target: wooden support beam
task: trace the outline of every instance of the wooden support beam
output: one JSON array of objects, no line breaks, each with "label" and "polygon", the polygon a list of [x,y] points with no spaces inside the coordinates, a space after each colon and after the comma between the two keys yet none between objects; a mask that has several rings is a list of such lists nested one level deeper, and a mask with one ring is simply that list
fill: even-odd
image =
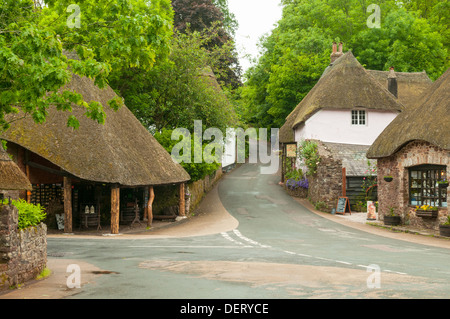
[{"label": "wooden support beam", "polygon": [[[27,190],[26,193],[26,197],[27,203],[31,203],[31,191]],[[29,180],[30,180],[30,172],[29,165],[27,164],[25,165],[26,171],[26,175]]]},{"label": "wooden support beam", "polygon": [[63,180],[64,184],[63,186],[64,188],[64,232],[69,233],[73,232],[72,231],[72,182],[70,178],[66,177],[65,176]]},{"label": "wooden support beam", "polygon": [[119,234],[119,227],[120,207],[120,189],[118,185],[112,185],[111,188],[111,234]]},{"label": "wooden support beam", "polygon": [[154,192],[153,186],[150,186],[149,189],[149,197],[147,205],[147,226],[150,227],[152,226],[153,216],[152,209],[152,205],[155,197]]},{"label": "wooden support beam", "polygon": [[346,195],[346,169],[344,166],[342,169],[342,196],[345,197]]},{"label": "wooden support beam", "polygon": [[179,189],[179,216],[185,216],[185,184],[183,183],[181,183]]}]

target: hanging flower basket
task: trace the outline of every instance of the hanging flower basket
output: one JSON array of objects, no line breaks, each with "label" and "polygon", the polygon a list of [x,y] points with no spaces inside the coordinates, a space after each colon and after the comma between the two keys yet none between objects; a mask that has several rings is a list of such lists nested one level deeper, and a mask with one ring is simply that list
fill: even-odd
[{"label": "hanging flower basket", "polygon": [[387,182],[391,182],[393,179],[393,177],[391,176],[384,176],[384,180]]},{"label": "hanging flower basket", "polygon": [[438,216],[438,208],[436,207],[431,206],[427,205],[423,205],[419,207],[417,205],[416,210],[416,215],[417,217],[426,218],[437,218]]},{"label": "hanging flower basket", "polygon": [[438,184],[439,188],[447,188],[449,186],[449,182],[447,181],[439,181]]}]

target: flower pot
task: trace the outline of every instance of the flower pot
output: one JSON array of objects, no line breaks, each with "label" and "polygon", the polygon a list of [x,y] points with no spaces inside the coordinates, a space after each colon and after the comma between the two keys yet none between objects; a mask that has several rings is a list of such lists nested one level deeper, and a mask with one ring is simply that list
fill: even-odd
[{"label": "flower pot", "polygon": [[420,210],[416,210],[416,215],[417,217],[428,218],[437,218],[438,214],[438,212],[437,210],[431,211]]},{"label": "flower pot", "polygon": [[387,182],[391,182],[393,179],[393,177],[384,177],[384,180]]},{"label": "flower pot", "polygon": [[401,217],[399,216],[384,216],[384,223],[385,225],[396,226],[401,224]]},{"label": "flower pot", "polygon": [[439,228],[440,236],[450,237],[450,225],[440,225]]},{"label": "flower pot", "polygon": [[439,188],[446,188],[450,185],[449,184],[448,182],[444,183],[440,183],[438,184],[439,186]]}]

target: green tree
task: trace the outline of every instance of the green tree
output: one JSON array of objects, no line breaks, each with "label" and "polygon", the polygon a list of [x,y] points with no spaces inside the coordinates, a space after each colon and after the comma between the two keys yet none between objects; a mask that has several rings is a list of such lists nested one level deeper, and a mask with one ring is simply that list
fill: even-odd
[{"label": "green tree", "polygon": [[449,2],[431,0],[424,3],[418,0],[412,0],[402,3],[392,0],[381,0],[376,2],[380,7],[381,28],[369,28],[367,22],[373,12],[367,11],[370,2],[363,0],[282,0],[283,14],[276,28],[261,41],[261,56],[256,65],[249,69],[245,75],[246,80],[243,87],[239,92],[239,115],[252,125],[263,127],[279,127],[284,124],[286,117],[290,113],[317,82],[329,63],[332,41],[343,42],[345,51],[350,50],[367,69],[386,70],[392,65],[399,71],[426,71],[433,80],[439,77],[449,66],[448,56],[449,44]]},{"label": "green tree", "polygon": [[214,32],[209,30],[204,32],[176,32],[171,43],[172,50],[168,60],[157,61],[153,69],[149,71],[144,71],[140,69],[130,69],[123,73],[123,77],[116,81],[112,81],[111,85],[117,88],[125,100],[127,106],[145,126],[154,132],[159,131],[164,128],[173,129],[181,127],[193,130],[194,120],[202,120],[204,127],[216,127],[225,132],[226,127],[236,124],[237,119],[233,108],[224,92],[218,84],[209,67],[219,69],[218,65],[220,57],[227,54],[230,48],[223,46],[211,52],[205,49],[204,44]]},{"label": "green tree", "polygon": [[[9,124],[5,116],[10,113],[15,113],[21,110],[31,115],[36,122],[40,123],[46,120],[48,106],[55,105],[59,110],[70,111],[73,103],[86,108],[86,116],[102,124],[106,118],[101,104],[96,101],[86,103],[81,94],[61,89],[70,81],[72,73],[94,79],[97,86],[104,87],[109,79],[129,67],[139,67],[149,71],[157,58],[168,54],[171,31],[172,12],[169,0],[154,0],[150,2],[143,0],[122,0],[99,5],[96,1],[90,0],[80,1],[72,12],[67,10],[74,1],[64,0],[47,0],[45,6],[36,1],[28,0],[20,0],[14,1],[0,0],[0,130],[8,129]],[[77,127],[79,123],[74,116],[68,115],[68,126]],[[110,100],[110,106],[116,109],[122,104],[120,99]],[[76,52],[78,57],[68,56],[66,52]]]}]

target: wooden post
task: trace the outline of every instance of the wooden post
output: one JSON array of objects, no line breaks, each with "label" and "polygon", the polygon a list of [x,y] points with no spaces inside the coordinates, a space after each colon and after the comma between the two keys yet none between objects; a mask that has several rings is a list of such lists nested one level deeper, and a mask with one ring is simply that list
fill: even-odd
[{"label": "wooden post", "polygon": [[153,186],[150,186],[149,189],[149,197],[147,205],[147,226],[150,227],[152,226],[153,216],[152,209],[152,205],[155,197],[154,192]]},{"label": "wooden post", "polygon": [[185,216],[185,184],[183,183],[181,183],[179,189],[179,215],[181,216]]},{"label": "wooden post", "polygon": [[72,231],[72,183],[70,178],[64,176],[63,180],[64,186],[63,184],[64,190],[64,232],[69,233],[73,232]]},{"label": "wooden post", "polygon": [[[31,191],[27,190],[26,195],[27,204],[28,203],[32,202],[31,201]],[[26,164],[26,175],[29,180],[30,180],[30,173],[29,166],[30,165]]]},{"label": "wooden post", "polygon": [[345,197],[346,195],[346,169],[344,166],[342,169],[342,196]]},{"label": "wooden post", "polygon": [[112,185],[111,188],[111,234],[119,234],[119,225],[120,205],[120,189],[118,185]]}]

